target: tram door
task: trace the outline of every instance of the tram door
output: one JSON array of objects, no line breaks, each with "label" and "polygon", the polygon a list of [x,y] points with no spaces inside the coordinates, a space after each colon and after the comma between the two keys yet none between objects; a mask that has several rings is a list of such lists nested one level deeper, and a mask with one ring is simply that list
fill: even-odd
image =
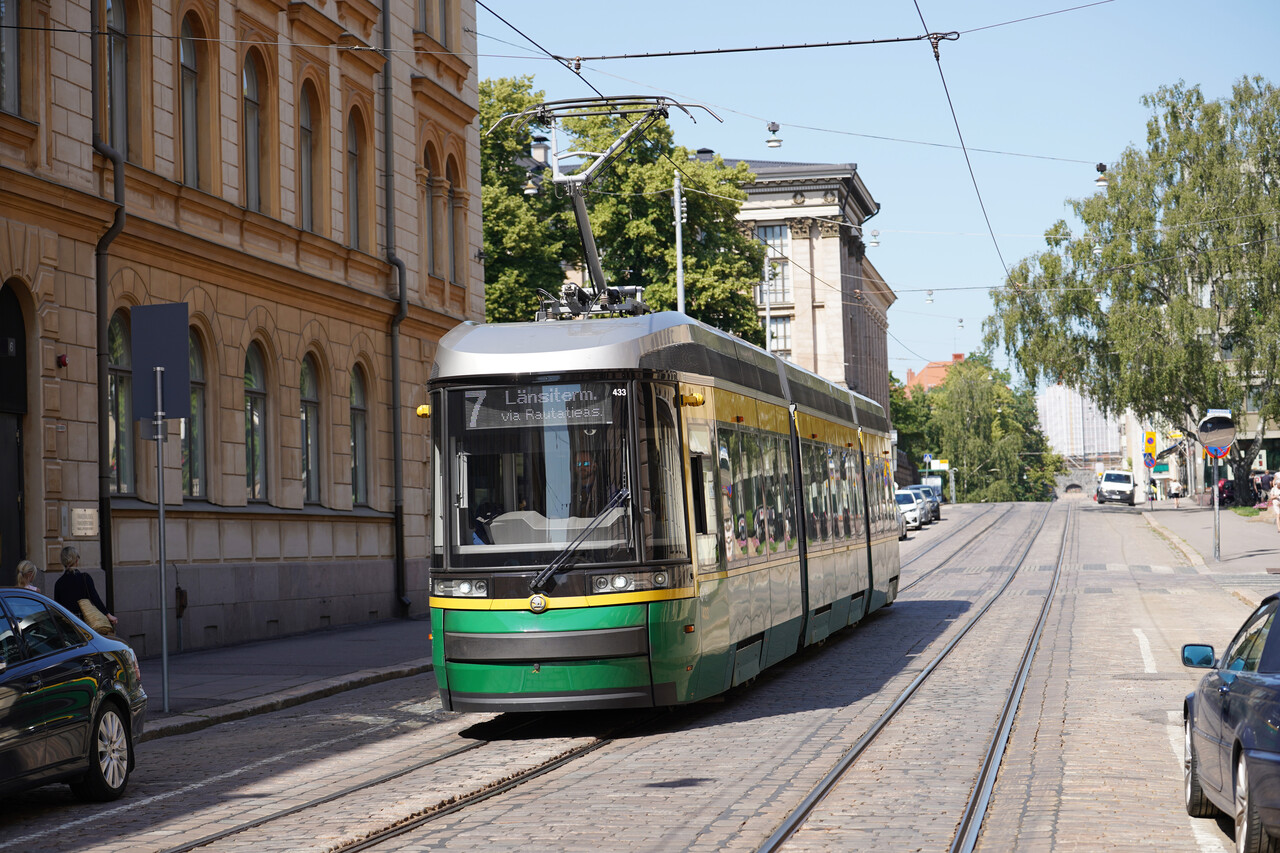
[{"label": "tram door", "polygon": [[26,347],[23,314],[15,292],[8,286],[0,285],[0,584],[8,585],[14,582],[17,563],[25,556],[22,467],[22,418],[26,411]]}]

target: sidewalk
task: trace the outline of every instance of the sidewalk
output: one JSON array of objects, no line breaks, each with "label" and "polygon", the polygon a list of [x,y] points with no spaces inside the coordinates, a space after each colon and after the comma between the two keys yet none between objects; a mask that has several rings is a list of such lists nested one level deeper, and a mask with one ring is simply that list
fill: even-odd
[{"label": "sidewalk", "polygon": [[1209,573],[1240,574],[1276,574],[1276,589],[1280,592],[1280,532],[1276,528],[1273,516],[1265,511],[1252,518],[1241,517],[1228,508],[1219,508],[1219,560],[1214,560],[1214,512],[1212,506],[1202,507],[1187,499],[1181,499],[1179,508],[1175,509],[1171,500],[1156,501],[1148,504],[1142,515],[1154,529],[1165,534],[1174,546],[1180,549],[1192,564]]},{"label": "sidewalk", "polygon": [[429,622],[425,620],[398,620],[324,630],[296,636],[213,649],[169,654],[168,659],[168,697],[169,713],[165,713],[163,668],[160,656],[140,661],[143,685],[148,695],[147,722],[142,740],[189,732],[222,722],[268,712],[381,681],[414,675],[431,670]]}]

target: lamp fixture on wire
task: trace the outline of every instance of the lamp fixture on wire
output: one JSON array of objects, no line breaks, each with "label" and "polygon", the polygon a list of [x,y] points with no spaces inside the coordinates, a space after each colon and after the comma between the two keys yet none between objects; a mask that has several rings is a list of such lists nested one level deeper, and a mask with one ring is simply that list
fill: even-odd
[{"label": "lamp fixture on wire", "polygon": [[527,181],[523,188],[523,194],[527,196],[531,196],[535,195],[540,191],[537,184],[531,176]]},{"label": "lamp fixture on wire", "polygon": [[866,245],[870,248],[875,248],[879,246],[879,236],[880,232],[876,229],[871,231],[870,239]]},{"label": "lamp fixture on wire", "polygon": [[767,130],[771,133],[766,142],[767,146],[771,148],[777,148],[781,147],[783,140],[777,134],[780,129],[780,125],[776,122],[771,121],[767,125]]},{"label": "lamp fixture on wire", "polygon": [[926,290],[926,298],[925,300],[926,304],[932,304],[934,301],[933,294],[933,290]]},{"label": "lamp fixture on wire", "polygon": [[1108,185],[1108,178],[1106,174],[1107,166],[1103,163],[1099,163],[1095,166],[1099,176],[1095,179],[1095,185],[1098,189],[1105,190]]}]

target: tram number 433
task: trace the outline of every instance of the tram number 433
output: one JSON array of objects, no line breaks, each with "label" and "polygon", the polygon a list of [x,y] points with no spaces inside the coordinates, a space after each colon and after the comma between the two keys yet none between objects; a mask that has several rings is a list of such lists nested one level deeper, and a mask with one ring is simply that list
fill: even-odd
[{"label": "tram number 433", "polygon": [[614,388],[612,391],[613,396],[623,397],[627,396],[627,388]]}]

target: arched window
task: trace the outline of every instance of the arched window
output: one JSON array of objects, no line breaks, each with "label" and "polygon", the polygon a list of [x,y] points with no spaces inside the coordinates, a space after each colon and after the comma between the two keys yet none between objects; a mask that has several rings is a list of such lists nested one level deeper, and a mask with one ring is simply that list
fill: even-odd
[{"label": "arched window", "polygon": [[192,17],[189,13],[182,22],[179,44],[181,71],[180,97],[181,101],[181,141],[183,184],[194,187],[199,187],[201,142],[200,137],[200,53],[192,27]]},{"label": "arched window", "polygon": [[302,471],[304,498],[305,502],[320,502],[320,434],[319,391],[315,358],[309,354],[303,359],[300,382],[300,400]]},{"label": "arched window", "polygon": [[19,24],[18,3],[10,1],[0,3],[0,110],[17,115],[22,105],[20,92],[22,71],[22,57]]},{"label": "arched window", "polygon": [[124,0],[108,0],[106,10],[108,43],[107,70],[107,101],[108,129],[111,146],[123,156],[128,157],[128,93],[129,89],[128,72],[128,54],[127,35],[129,31]]},{"label": "arched window", "polygon": [[135,494],[133,423],[132,418],[132,380],[130,331],[126,313],[121,309],[113,315],[108,328],[108,387],[109,405],[108,422],[109,442],[110,492],[114,494]]},{"label": "arched window", "polygon": [[262,144],[263,122],[261,98],[262,94],[260,62],[256,51],[250,51],[246,57],[243,72],[243,125],[242,130],[243,162],[245,189],[245,207],[256,212],[262,212],[262,166],[265,149]]},{"label": "arched window", "polygon": [[348,118],[346,138],[346,203],[348,223],[348,246],[355,249],[363,250],[367,248],[364,235],[366,217],[364,183],[364,159],[363,124],[357,112],[353,110]]},{"label": "arched window", "polygon": [[190,417],[182,421],[182,475],[184,496],[195,498],[207,497],[207,485],[205,461],[206,405],[204,361],[198,333],[193,329],[189,329]]},{"label": "arched window", "polygon": [[316,174],[318,163],[316,146],[320,136],[318,123],[319,115],[318,103],[313,84],[309,80],[302,85],[299,109],[298,191],[299,225],[303,230],[315,231],[315,202]]},{"label": "arched window", "polygon": [[261,349],[256,342],[249,346],[246,357],[244,376],[245,443],[247,496],[250,501],[265,501],[268,497],[266,476],[267,460],[267,410],[266,377]]},{"label": "arched window", "polygon": [[352,501],[353,505],[364,505],[368,503],[368,414],[364,375],[361,367],[357,366],[352,370],[350,378],[351,463]]}]

